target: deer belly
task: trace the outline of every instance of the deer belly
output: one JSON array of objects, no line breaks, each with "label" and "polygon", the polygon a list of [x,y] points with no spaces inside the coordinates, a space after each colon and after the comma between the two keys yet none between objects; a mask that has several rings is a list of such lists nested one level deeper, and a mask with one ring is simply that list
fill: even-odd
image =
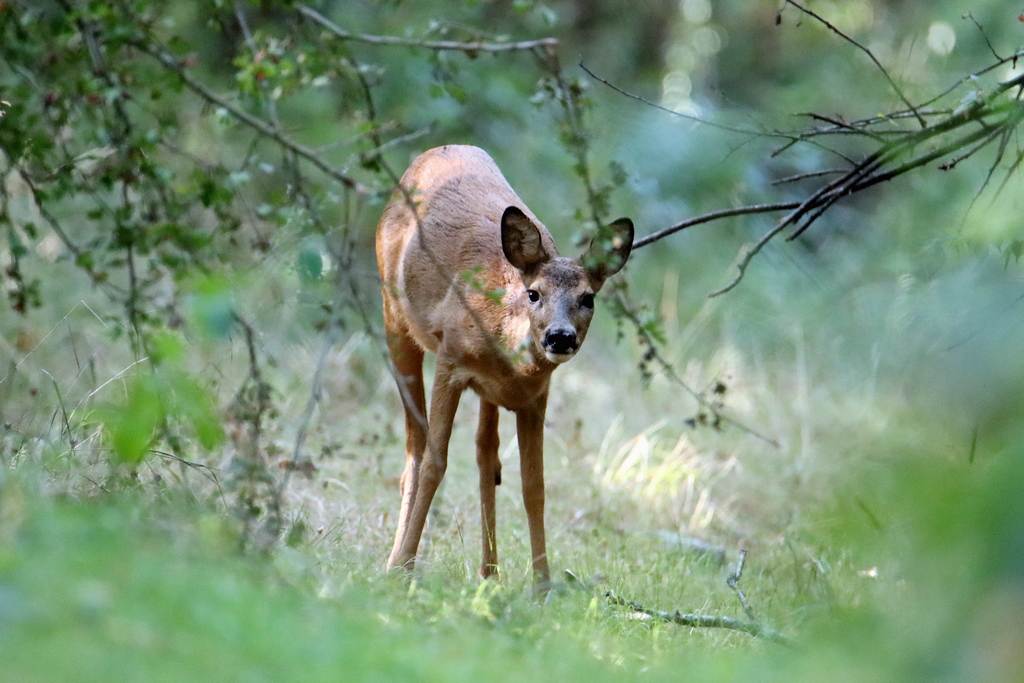
[{"label": "deer belly", "polygon": [[467,373],[467,386],[483,399],[498,406],[511,410],[517,410],[531,406],[544,391],[546,383],[529,379],[493,377]]}]

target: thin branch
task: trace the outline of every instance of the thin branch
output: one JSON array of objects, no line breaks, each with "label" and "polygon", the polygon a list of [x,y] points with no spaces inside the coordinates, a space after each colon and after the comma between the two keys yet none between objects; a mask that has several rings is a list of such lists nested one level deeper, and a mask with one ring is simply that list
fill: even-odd
[{"label": "thin branch", "polygon": [[208,102],[222,108],[238,121],[248,126],[267,138],[271,139],[307,161],[319,170],[359,194],[370,194],[371,190],[355,179],[335,168],[311,149],[293,140],[262,119],[251,114],[211,90],[189,74],[184,64],[164,49],[137,42],[136,47],[156,59],[166,68],[176,73],[184,85]]},{"label": "thin branch", "polygon": [[980,129],[958,139],[932,152],[925,154],[889,171],[871,176],[858,183],[851,189],[854,193],[889,180],[943,157],[964,146],[972,144],[992,132],[986,129]]},{"label": "thin branch", "polygon": [[[920,110],[942,99],[954,91],[963,84],[969,81],[973,81],[1009,62],[1015,62],[1020,58],[1024,58],[1024,49],[1020,49],[1012,54],[995,62],[979,70],[962,77],[946,89],[918,106]],[[894,112],[893,115],[900,114],[909,114],[910,112]]]},{"label": "thin branch", "polygon": [[667,622],[695,628],[719,628],[744,632],[752,636],[762,638],[789,647],[793,647],[793,643],[787,638],[778,632],[755,622],[748,622],[725,616],[688,613],[683,613],[678,611],[671,612],[659,610],[649,609],[637,602],[625,599],[608,590],[605,596],[608,602],[613,605],[625,607],[634,612]]},{"label": "thin branch", "polygon": [[602,225],[598,197],[591,173],[588,158],[588,145],[585,135],[581,112],[577,106],[576,95],[566,84],[556,50],[536,50],[534,54],[543,68],[550,74],[561,95],[559,99],[565,114],[565,121],[572,135],[568,148],[576,158],[577,172],[583,183],[595,230]]},{"label": "thin branch", "polygon": [[311,390],[296,435],[290,465],[286,470],[278,486],[277,495],[279,499],[283,498],[293,471],[301,468],[300,463],[305,464],[302,450],[313,414],[322,397],[322,386],[323,372],[329,352],[337,338],[336,332],[326,335],[316,363],[311,383]]},{"label": "thin branch", "polygon": [[1016,158],[1007,171],[1002,181],[993,196],[993,203],[1000,196],[1013,175],[1019,168],[1024,160],[1024,150],[1020,150]]},{"label": "thin branch", "polygon": [[417,129],[394,137],[388,140],[378,143],[375,147],[364,152],[364,156],[371,157],[379,156],[385,151],[434,133],[435,122],[431,122],[427,125]]},{"label": "thin branch", "polygon": [[671,115],[703,125],[721,130],[750,136],[782,138],[791,140],[796,136],[770,132],[718,123],[695,115],[675,110],[656,103],[646,98],[628,91],[598,75],[591,70],[584,62],[580,61],[578,65],[589,76],[614,91],[626,97],[642,103],[648,106]]},{"label": "thin branch", "polygon": [[296,9],[303,16],[317,24],[338,39],[380,46],[401,46],[443,51],[452,51],[463,52],[471,56],[481,52],[492,53],[523,51],[531,51],[537,48],[556,48],[560,42],[555,38],[549,37],[531,40],[504,42],[484,41],[475,41],[465,42],[442,40],[423,40],[391,36],[358,33],[346,30],[307,5],[297,5]]},{"label": "thin branch", "polygon": [[871,130],[866,127],[859,127],[841,120],[841,119],[813,112],[804,112],[798,115],[831,124],[833,128],[822,134],[848,134],[869,137],[877,141],[885,142],[884,135],[904,135],[909,133],[905,130],[897,130],[875,131]]},{"label": "thin branch", "polygon": [[714,211],[691,218],[643,237],[635,241],[632,246],[634,250],[640,248],[678,232],[698,225],[729,217],[753,214],[772,213],[793,209],[801,206],[799,201],[768,204],[757,204]]},{"label": "thin branch", "polygon": [[975,26],[981,35],[989,50],[996,60],[1003,60],[1003,56],[1002,58],[995,49],[982,25],[976,20],[971,11],[967,11],[962,17],[964,19],[969,19]]},{"label": "thin branch", "polygon": [[800,142],[812,145],[841,158],[852,166],[857,163],[848,156],[837,150],[812,139],[821,135],[834,134],[852,134],[850,130],[845,131],[838,127],[823,129],[814,129],[807,131],[790,132],[775,130],[759,130],[719,123],[690,114],[669,108],[626,90],[615,84],[597,75],[582,62],[578,65],[586,73],[619,94],[674,116],[716,129],[749,136],[751,139],[760,138],[779,139],[787,141],[770,155],[776,157]]},{"label": "thin branch", "polygon": [[939,170],[946,171],[952,170],[961,162],[973,156],[982,149],[989,145],[992,141],[1003,132],[999,129],[991,133],[988,137],[984,138],[973,147],[944,163],[939,166]]},{"label": "thin branch", "polygon": [[[234,0],[234,13],[245,42],[255,60],[259,58],[259,50],[250,28],[240,0]],[[278,116],[276,104],[272,95],[268,93],[269,85],[266,81],[261,81],[259,85],[262,102],[265,104],[272,128],[279,133],[282,127]]]},{"label": "thin branch", "polygon": [[739,555],[735,569],[727,578],[726,583],[736,594],[745,613],[752,622],[756,622],[756,618],[751,606],[744,592],[739,586],[739,582],[742,576],[743,571],[747,554],[747,549],[740,549]]},{"label": "thin branch", "polygon": [[841,158],[852,166],[855,166],[857,162],[847,155],[837,150],[812,139],[820,134],[825,134],[821,131],[809,131],[808,133],[791,139],[786,143],[775,150],[770,155],[771,158],[776,158],[797,144],[803,142],[819,148]]},{"label": "thin branch", "polygon": [[903,153],[926,141],[975,121],[983,121],[984,117],[1010,110],[1008,114],[995,128],[1007,130],[1016,126],[1024,114],[1024,108],[1014,103],[989,107],[995,98],[1024,81],[1024,74],[1001,84],[992,92],[972,106],[910,136],[887,144],[866,158],[847,174],[821,188],[780,221],[752,245],[746,245],[740,250],[735,263],[736,274],[729,283],[708,295],[715,297],[730,291],[738,285],[751,261],[772,239],[791,225],[797,224],[809,211],[815,211],[788,239],[796,239],[841,198],[889,180],[941,157],[946,156],[991,134],[993,127],[984,127],[932,152],[916,158],[888,171],[880,172],[881,167],[900,157]]},{"label": "thin branch", "polygon": [[40,198],[40,192],[33,179],[22,167],[14,165],[14,168],[27,186],[33,203],[40,215],[46,222],[75,259],[75,263],[86,273],[95,285],[105,287],[120,293],[125,293],[122,288],[106,279],[84,261],[84,251],[69,236],[57,218],[49,210]]},{"label": "thin branch", "polygon": [[877,152],[864,160],[853,169],[849,173],[821,188],[801,203],[791,212],[784,217],[770,230],[752,245],[744,245],[738,254],[735,266],[736,273],[733,279],[723,287],[709,294],[709,297],[714,298],[730,291],[737,286],[742,279],[752,259],[777,235],[796,222],[807,211],[819,205],[831,192],[840,187],[850,178],[857,177],[868,168],[876,164],[883,153]]},{"label": "thin branch", "polygon": [[209,466],[202,463],[191,461],[172,453],[160,450],[151,449],[150,452],[159,456],[176,462],[183,466],[192,468],[204,473],[206,477],[216,486],[220,498],[223,504],[227,506],[225,495],[218,476],[215,470]]},{"label": "thin branch", "polygon": [[990,166],[982,183],[971,200],[966,213],[969,214],[978,200],[979,200],[990,183],[996,171],[1003,159],[1013,130],[1013,126],[1007,125],[1001,128],[996,129],[1001,139],[995,157]]},{"label": "thin branch", "polygon": [[847,173],[849,169],[825,169],[825,170],[806,172],[788,176],[776,180],[771,183],[773,186],[777,186],[791,183],[807,179],[822,177],[832,175],[838,175]]},{"label": "thin branch", "polygon": [[867,177],[852,178],[839,188],[832,192],[825,202],[797,229],[786,239],[791,242],[799,237],[822,215],[835,203],[844,197],[892,179],[947,155],[990,134],[987,129],[981,129],[960,138],[934,151],[911,160],[900,166],[888,171],[876,173]]},{"label": "thin branch", "polygon": [[794,7],[801,12],[817,20],[833,32],[865,53],[883,74],[893,89],[918,120],[921,128],[927,128],[927,123],[888,72],[871,50],[842,31],[833,24],[815,12],[801,5],[793,0],[785,0],[786,4]]},{"label": "thin branch", "polygon": [[116,381],[122,377],[130,370],[136,366],[149,360],[149,356],[135,359],[128,365],[117,372],[101,384],[92,389],[87,395],[78,401],[70,413],[69,418],[72,418],[79,408],[112,382]]},{"label": "thin branch", "polygon": [[667,377],[690,395],[700,406],[713,414],[718,420],[732,425],[741,431],[750,435],[777,449],[781,447],[777,440],[762,433],[738,420],[723,413],[721,406],[715,404],[706,398],[704,392],[700,392],[691,387],[679,374],[674,367],[660,352],[655,341],[636,313],[628,306],[624,295],[617,291],[615,300],[623,316],[632,323],[647,350],[645,356],[650,360],[656,361]]}]

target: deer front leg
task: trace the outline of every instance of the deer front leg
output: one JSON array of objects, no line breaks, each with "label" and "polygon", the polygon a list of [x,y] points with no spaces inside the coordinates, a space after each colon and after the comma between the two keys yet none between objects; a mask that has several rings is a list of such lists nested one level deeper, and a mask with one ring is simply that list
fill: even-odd
[{"label": "deer front leg", "polygon": [[428,417],[427,446],[419,469],[412,509],[398,555],[389,561],[389,568],[396,567],[413,568],[416,554],[431,503],[446,470],[449,439],[457,406],[464,387],[454,381],[454,365],[439,355]]},{"label": "deer front leg", "polygon": [[478,429],[476,439],[480,494],[481,513],[482,560],[479,574],[485,579],[497,573],[498,561],[496,546],[496,530],[495,499],[496,487],[500,482],[500,465],[498,455],[499,440],[498,427],[498,409],[496,405],[481,399]]},{"label": "deer front leg", "polygon": [[523,495],[528,521],[531,545],[535,590],[546,591],[550,580],[545,540],[544,517],[544,507],[545,501],[543,463],[543,426],[546,407],[546,393],[540,397],[535,406],[517,412],[517,433],[520,452]]}]

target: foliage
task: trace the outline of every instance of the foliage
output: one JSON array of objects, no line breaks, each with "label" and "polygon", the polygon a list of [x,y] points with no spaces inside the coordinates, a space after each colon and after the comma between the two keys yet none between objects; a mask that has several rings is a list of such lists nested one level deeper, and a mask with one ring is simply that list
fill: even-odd
[{"label": "foliage", "polygon": [[170,419],[180,419],[191,428],[199,445],[207,450],[217,447],[224,438],[218,412],[203,387],[181,368],[185,345],[175,336],[165,333],[153,338],[154,373],[134,377],[127,389],[123,405],[109,405],[97,409],[96,416],[103,424],[110,437],[113,453],[121,462],[136,465],[148,454],[158,429]]}]

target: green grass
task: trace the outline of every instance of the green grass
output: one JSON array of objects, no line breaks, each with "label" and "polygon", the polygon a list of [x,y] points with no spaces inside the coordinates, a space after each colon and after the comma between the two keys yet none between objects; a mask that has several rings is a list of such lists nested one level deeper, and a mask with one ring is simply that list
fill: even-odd
[{"label": "green grass", "polygon": [[[607,331],[599,331],[584,354],[556,377],[546,431],[547,525],[556,590],[541,604],[530,589],[528,536],[520,497],[513,420],[501,414],[503,480],[497,499],[501,582],[481,582],[476,575],[480,544],[474,456],[475,399],[467,393],[456,422],[447,477],[440,490],[411,583],[381,571],[394,529],[402,440],[397,397],[371,339],[353,335],[331,356],[324,375],[325,394],[304,445],[318,470],[292,477],[285,498],[290,540],[267,555],[240,551],[240,528],[233,514],[230,455],[245,444],[234,438],[214,453],[193,455],[219,473],[225,499],[201,471],[152,455],[129,486],[111,474],[111,452],[83,407],[72,419],[73,449],[37,370],[28,366],[6,386],[11,427],[4,431],[0,488],[0,657],[3,680],[498,680],[547,679],[884,680],[1012,680],[1019,670],[1024,546],[1019,491],[1024,490],[1019,427],[1010,401],[978,401],[971,416],[946,401],[951,387],[1012,387],[1018,370],[1005,364],[1000,385],[980,371],[972,386],[966,363],[955,375],[921,362],[917,402],[909,404],[886,372],[904,359],[895,344],[879,367],[845,346],[799,329],[775,338],[770,361],[726,336],[706,361],[679,365],[695,385],[715,376],[727,379],[729,411],[783,441],[778,450],[736,429],[688,428],[677,388],[660,379],[648,387],[624,368],[634,350],[607,346]],[[277,414],[268,422],[263,444],[271,463],[290,457],[316,354],[315,345],[269,335],[264,340]],[[795,641],[794,650],[732,631],[688,628],[643,618],[604,600],[606,590],[651,608],[743,617],[742,608],[726,581],[740,546],[750,551],[741,583],[760,621]],[[56,376],[70,406],[128,363],[109,351],[84,315],[72,321],[79,345],[100,350],[95,380],[76,375],[58,337],[30,359]],[[197,377],[217,367],[217,405],[228,405],[246,365],[239,341],[191,353]],[[697,537],[725,549],[725,561],[688,551],[672,538]],[[124,388],[116,381],[95,400],[110,400]],[[676,361],[686,359],[674,329]],[[565,569],[585,583],[567,586]],[[971,446],[971,424],[980,425],[977,443]]]},{"label": "green grass", "polygon": [[[453,586],[432,575],[407,587],[405,580],[383,577],[337,583],[302,559],[245,557],[232,550],[238,546],[221,515],[131,496],[83,503],[25,501],[13,487],[5,489],[4,530],[6,541],[0,561],[0,648],[6,680],[338,680],[474,680],[520,680],[529,676],[575,680],[609,680],[646,657],[623,646],[628,642],[651,656],[660,628],[620,621],[587,592],[562,590],[542,606],[519,590],[496,582]],[[610,637],[620,638],[615,649],[608,649]]]},{"label": "green grass", "polygon": [[[892,473],[877,493],[888,496],[878,509],[883,529],[865,525],[859,503],[820,519],[822,534],[846,549],[845,557],[801,559],[795,547],[760,544],[741,581],[761,620],[786,631],[796,642],[792,649],[727,631],[686,628],[641,618],[603,600],[607,589],[654,607],[741,615],[739,607],[724,581],[729,568],[709,557],[686,554],[652,536],[623,533],[607,522],[590,523],[580,538],[556,539],[558,552],[589,585],[559,583],[544,603],[533,598],[516,547],[504,580],[482,582],[463,573],[461,552],[445,545],[447,525],[437,522],[422,566],[410,580],[374,569],[380,558],[355,555],[343,544],[325,544],[312,537],[267,556],[242,552],[237,527],[223,513],[173,492],[156,498],[138,491],[81,500],[40,497],[29,477],[9,477],[0,487],[0,653],[5,681],[82,680],[521,680],[535,677],[546,680],[677,680],[680,675],[748,680],[954,680],[1011,680],[1019,664],[1020,571],[1024,568],[1024,511],[1018,495],[1024,476],[1022,459],[1006,453],[1002,460],[964,474],[959,463],[914,461]],[[879,560],[874,578],[853,570],[867,558]],[[944,502],[959,500],[954,512]]]},{"label": "green grass", "polygon": [[[323,397],[313,414],[302,450],[317,471],[291,477],[284,499],[289,540],[267,556],[241,552],[231,460],[248,445],[229,409],[247,371],[247,351],[238,335],[211,342],[190,331],[182,370],[202,382],[225,417],[226,442],[207,453],[186,438],[181,453],[217,472],[224,496],[203,471],[151,453],[128,486],[118,477],[93,409],[122,402],[135,374],[146,371],[77,300],[79,290],[64,286],[44,315],[13,320],[9,358],[20,365],[0,389],[0,647],[0,680],[498,680],[547,679],[848,680],[1013,680],[1024,667],[1019,614],[1024,613],[1020,393],[1019,329],[987,320],[1017,294],[1003,279],[1001,261],[979,275],[964,268],[922,286],[905,279],[863,283],[859,270],[819,274],[830,286],[813,292],[785,282],[740,290],[729,300],[682,306],[679,297],[709,290],[713,273],[697,284],[637,271],[648,303],[665,317],[666,354],[693,387],[724,380],[729,414],[780,441],[778,449],[736,428],[688,427],[695,406],[661,375],[645,386],[634,368],[639,354],[629,338],[615,344],[611,317],[602,309],[583,353],[554,377],[545,434],[548,547],[557,588],[543,605],[533,600],[512,415],[501,413],[503,481],[496,495],[501,582],[479,581],[479,519],[473,438],[477,400],[467,392],[457,416],[446,477],[437,497],[412,583],[381,571],[394,531],[404,436],[397,393],[380,359],[380,340],[352,330],[331,349],[323,373]],[[274,394],[259,448],[275,474],[293,451],[323,338],[303,324],[302,294],[284,246],[276,264],[237,286],[238,307],[260,332],[259,355]],[[726,581],[740,547],[750,551],[741,584],[761,622],[794,640],[795,650],[731,631],[689,628],[646,619],[605,601],[606,590],[651,608],[743,617],[743,610]],[[687,551],[677,538],[694,537],[725,549],[724,561]],[[976,338],[954,351],[941,350],[976,330]],[[582,587],[565,585],[565,570],[584,580]]]}]

